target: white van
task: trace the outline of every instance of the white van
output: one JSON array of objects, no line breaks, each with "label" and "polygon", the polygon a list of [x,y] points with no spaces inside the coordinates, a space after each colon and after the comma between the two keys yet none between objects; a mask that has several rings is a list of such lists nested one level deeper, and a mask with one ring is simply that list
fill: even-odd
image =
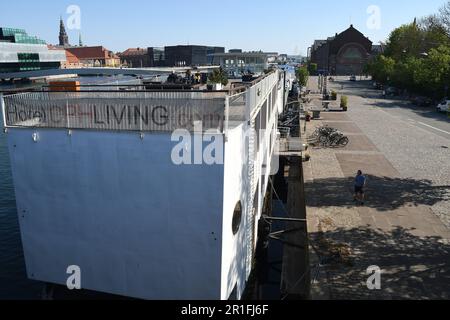
[{"label": "white van", "polygon": [[450,112],[450,100],[445,100],[439,104],[436,108],[438,112]]}]

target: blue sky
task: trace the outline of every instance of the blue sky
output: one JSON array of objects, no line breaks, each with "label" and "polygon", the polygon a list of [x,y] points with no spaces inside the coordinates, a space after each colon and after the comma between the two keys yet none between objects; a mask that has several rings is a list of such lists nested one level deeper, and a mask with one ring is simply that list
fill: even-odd
[{"label": "blue sky", "polygon": [[[186,1],[178,0],[163,1],[140,0],[117,1],[113,0],[59,0],[21,1],[5,0],[0,11],[0,26],[24,28],[32,35],[36,35],[50,43],[57,43],[58,37],[60,14],[66,22],[70,15],[65,12],[69,5],[78,5],[81,10],[81,30],[67,30],[72,44],[77,44],[79,31],[86,45],[103,45],[111,50],[122,51],[130,47],[140,47],[182,44],[196,44],[219,45],[228,48],[241,48],[245,50],[255,50],[274,51],[292,54],[305,54],[314,39],[326,38],[344,30],[352,23],[375,43],[385,39],[394,28],[413,19],[436,12],[447,0],[368,0],[342,0],[338,1],[326,0],[307,1],[301,0],[281,0],[275,1],[259,0],[229,0],[225,1],[195,0]],[[376,30],[367,28],[368,13],[367,8],[371,5],[377,5],[381,11],[381,29]]]}]

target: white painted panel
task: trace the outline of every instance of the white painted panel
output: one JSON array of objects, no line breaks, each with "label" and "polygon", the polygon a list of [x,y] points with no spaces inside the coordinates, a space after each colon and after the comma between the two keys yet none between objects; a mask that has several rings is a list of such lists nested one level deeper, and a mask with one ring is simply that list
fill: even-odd
[{"label": "white painted panel", "polygon": [[[246,132],[250,127],[244,123],[227,132],[227,142],[225,148],[224,198],[223,231],[222,284],[221,299],[228,299],[234,288],[237,284],[237,297],[241,298],[246,286],[247,276],[247,263],[252,263],[247,258],[247,239],[251,239],[247,233],[253,227],[246,224],[253,219],[247,219],[250,198],[251,196],[248,192],[251,188],[249,178],[249,170],[247,159],[249,146],[246,142]],[[271,165],[279,165],[272,163],[271,158],[274,148],[269,150],[270,136],[276,136],[278,117],[278,111],[283,102],[283,88],[279,89],[277,102],[269,116],[267,130],[261,140],[261,144],[266,144],[266,148],[260,146],[254,170],[255,185],[259,182],[258,192],[260,193],[255,214],[255,223],[254,227],[255,241],[252,245],[256,246],[256,237],[258,233],[258,222],[262,214],[262,206],[265,194],[269,184],[269,176],[272,171]],[[238,201],[242,201],[243,215],[240,230],[235,236],[232,231],[232,223],[234,208]],[[264,162],[267,166],[263,172],[262,168]]]},{"label": "white painted panel", "polygon": [[[228,299],[237,283],[238,297],[239,299],[245,288],[246,282],[246,257],[247,253],[246,234],[247,227],[246,223],[247,207],[247,200],[246,190],[249,186],[247,162],[245,156],[245,131],[248,126],[242,125],[229,131],[228,136],[228,141],[225,148],[225,159],[223,223],[223,232],[222,281],[223,285],[221,295],[221,299]],[[242,219],[239,231],[236,235],[233,235],[232,228],[232,222],[234,209],[239,200],[242,202]]]},{"label": "white painted panel", "polygon": [[[221,299],[221,271],[223,188],[223,165],[174,166],[169,158],[173,145],[168,134],[146,135],[142,141],[137,133],[73,131],[70,137],[65,130],[52,130],[10,129],[8,133],[10,153],[22,236],[28,274],[33,279],[61,284],[65,284],[67,277],[65,272],[68,265],[79,265],[82,270],[82,288],[146,299]],[[37,131],[39,140],[33,143],[32,135]]]}]

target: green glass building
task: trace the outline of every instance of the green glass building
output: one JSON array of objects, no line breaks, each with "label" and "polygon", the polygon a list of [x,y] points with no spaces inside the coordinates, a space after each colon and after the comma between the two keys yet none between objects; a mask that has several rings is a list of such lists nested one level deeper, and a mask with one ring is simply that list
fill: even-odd
[{"label": "green glass building", "polygon": [[45,41],[34,36],[28,35],[25,30],[12,28],[0,28],[0,73],[9,73],[26,71],[30,71],[50,69],[56,69],[60,68],[62,62],[66,61],[66,55],[64,50],[50,50]]}]

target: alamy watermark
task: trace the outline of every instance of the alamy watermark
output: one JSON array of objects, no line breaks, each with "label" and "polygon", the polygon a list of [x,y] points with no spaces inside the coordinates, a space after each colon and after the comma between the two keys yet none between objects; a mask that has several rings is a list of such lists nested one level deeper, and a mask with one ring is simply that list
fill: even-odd
[{"label": "alamy watermark", "polygon": [[77,5],[71,5],[67,7],[66,12],[69,15],[66,22],[68,30],[81,30],[81,8]]},{"label": "alamy watermark", "polygon": [[[203,131],[201,121],[195,123],[193,132],[183,129],[179,129],[174,131],[171,136],[171,141],[175,144],[172,149],[171,154],[171,159],[172,163],[178,166],[185,165],[223,165],[225,162],[225,147],[226,143],[224,134],[218,133],[215,129]],[[278,153],[279,147],[279,143],[273,130],[255,130],[249,127],[244,133],[241,143],[243,147],[236,154],[244,165],[248,163],[252,164],[261,163],[261,175],[275,175],[279,169],[279,158]],[[259,161],[256,157],[260,155]]]},{"label": "alamy watermark", "polygon": [[71,290],[81,290],[81,268],[76,265],[72,265],[67,268],[66,273],[70,275],[67,279],[66,284],[68,289]]},{"label": "alamy watermark", "polygon": [[366,284],[368,289],[371,290],[381,290],[381,275],[382,271],[380,267],[376,266],[370,266],[369,268],[368,266],[366,273],[369,277],[367,280]]},{"label": "alamy watermark", "polygon": [[375,5],[370,5],[367,9],[367,13],[369,16],[367,20],[366,25],[369,30],[380,30],[381,28],[381,9],[379,6]]}]

